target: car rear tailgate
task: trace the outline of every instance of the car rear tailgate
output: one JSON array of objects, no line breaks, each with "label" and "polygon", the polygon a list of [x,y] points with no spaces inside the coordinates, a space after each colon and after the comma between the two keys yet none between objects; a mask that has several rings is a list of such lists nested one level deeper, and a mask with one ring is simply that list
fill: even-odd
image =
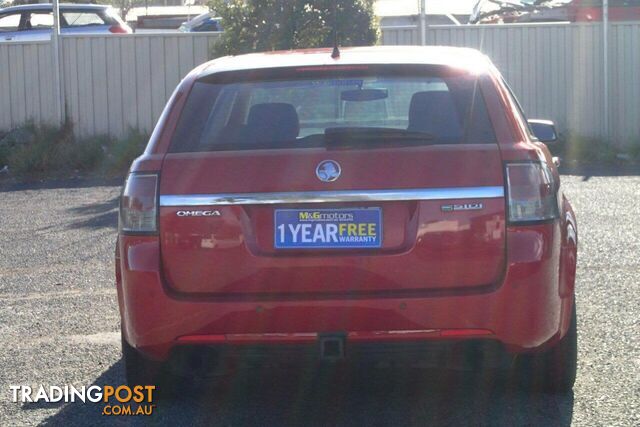
[{"label": "car rear tailgate", "polygon": [[[491,286],[501,278],[505,260],[505,205],[503,195],[504,182],[500,154],[497,144],[458,144],[395,148],[333,150],[324,148],[236,151],[167,154],[160,178],[160,232],[163,270],[166,282],[174,291],[187,294],[205,294],[218,297],[274,297],[303,298],[342,295],[418,293],[472,289]],[[276,248],[275,211],[282,209],[306,210],[375,209],[380,211],[380,243],[378,247]],[[316,175],[316,167],[329,158],[342,167],[341,177],[333,182],[321,182]]]}]

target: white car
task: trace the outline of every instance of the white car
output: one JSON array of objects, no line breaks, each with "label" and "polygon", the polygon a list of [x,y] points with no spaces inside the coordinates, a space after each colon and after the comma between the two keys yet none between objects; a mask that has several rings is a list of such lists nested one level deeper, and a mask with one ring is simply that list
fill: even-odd
[{"label": "white car", "polygon": [[[8,7],[0,10],[0,41],[28,41],[49,40],[53,26],[52,4],[32,4]],[[95,34],[132,33],[131,28],[119,17],[114,9],[107,5],[71,4],[62,4],[59,6],[60,12],[60,25],[62,34]]]}]

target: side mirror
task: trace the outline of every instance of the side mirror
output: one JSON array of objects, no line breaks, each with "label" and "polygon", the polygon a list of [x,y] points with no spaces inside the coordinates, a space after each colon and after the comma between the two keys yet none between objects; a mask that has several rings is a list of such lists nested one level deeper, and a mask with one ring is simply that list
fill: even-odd
[{"label": "side mirror", "polygon": [[533,119],[527,121],[535,137],[540,141],[544,143],[552,143],[557,141],[557,135],[554,123],[548,120],[537,120]]}]

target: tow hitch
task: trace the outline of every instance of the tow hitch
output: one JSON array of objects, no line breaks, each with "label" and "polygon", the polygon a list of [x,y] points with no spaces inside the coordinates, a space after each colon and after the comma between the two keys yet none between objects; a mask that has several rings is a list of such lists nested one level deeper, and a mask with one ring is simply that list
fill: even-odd
[{"label": "tow hitch", "polygon": [[325,361],[337,361],[345,359],[345,348],[346,334],[327,334],[325,335],[320,335],[319,340],[320,360]]}]

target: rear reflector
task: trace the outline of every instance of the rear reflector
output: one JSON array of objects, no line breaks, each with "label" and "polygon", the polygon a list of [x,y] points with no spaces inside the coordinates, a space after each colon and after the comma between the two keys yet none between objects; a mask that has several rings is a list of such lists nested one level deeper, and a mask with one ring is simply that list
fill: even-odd
[{"label": "rear reflector", "polygon": [[226,342],[226,336],[222,334],[217,335],[205,335],[183,336],[178,338],[177,341],[184,344],[220,344]]},{"label": "rear reflector", "polygon": [[482,329],[451,329],[447,330],[442,330],[440,336],[443,337],[463,337],[484,336],[491,335],[493,334],[490,330]]},{"label": "rear reflector", "polygon": [[348,335],[348,341],[353,342],[403,342],[418,341],[442,338],[468,338],[480,336],[486,336],[493,335],[492,331],[484,329],[434,329],[432,330],[422,330],[390,331],[358,332],[350,332]]},{"label": "rear reflector", "polygon": [[509,222],[512,224],[551,220],[558,217],[557,187],[552,172],[546,163],[529,162],[531,163],[515,163],[507,164],[506,168],[508,196]]},{"label": "rear reflector", "polygon": [[157,186],[158,178],[156,174],[130,174],[126,181],[121,200],[119,222],[119,227],[121,231],[129,233],[153,233],[157,231]]},{"label": "rear reflector", "polygon": [[204,345],[211,344],[222,344],[224,343],[237,345],[266,344],[304,344],[315,343],[319,336],[315,333],[267,333],[265,334],[229,334],[199,335],[181,336],[176,340],[182,344],[200,344]]}]

